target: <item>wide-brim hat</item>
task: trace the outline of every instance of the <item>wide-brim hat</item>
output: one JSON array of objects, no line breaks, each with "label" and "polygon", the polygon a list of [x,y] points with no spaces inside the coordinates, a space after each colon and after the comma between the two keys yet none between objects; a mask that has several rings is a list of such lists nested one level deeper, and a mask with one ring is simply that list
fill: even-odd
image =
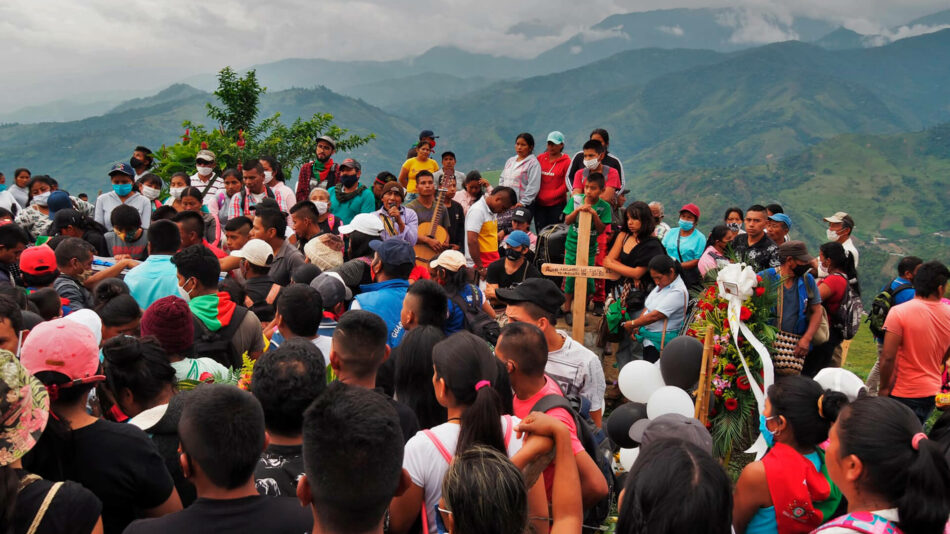
[{"label": "wide-brim hat", "polygon": [[50,401],[47,390],[41,382],[27,371],[11,352],[0,349],[0,414],[2,421],[0,428],[0,466],[6,466],[20,459],[35,446],[48,422]]}]

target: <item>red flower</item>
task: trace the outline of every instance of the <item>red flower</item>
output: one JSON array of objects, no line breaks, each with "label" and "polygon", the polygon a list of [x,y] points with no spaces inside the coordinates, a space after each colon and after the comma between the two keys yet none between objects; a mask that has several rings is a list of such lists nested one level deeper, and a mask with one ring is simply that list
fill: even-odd
[{"label": "red flower", "polygon": [[740,312],[740,320],[745,321],[749,320],[751,318],[752,314],[751,310],[744,306],[742,306]]},{"label": "red flower", "polygon": [[696,331],[692,329],[688,329],[690,330],[687,330],[686,335],[690,337],[697,337],[697,331]]},{"label": "red flower", "polygon": [[244,137],[243,130],[242,128],[239,132],[238,140],[237,140],[236,144],[239,149],[242,150],[244,149],[246,143]]},{"label": "red flower", "polygon": [[760,286],[761,287],[756,287],[754,291],[756,296],[760,296],[764,295],[765,291],[765,288]]},{"label": "red flower", "polygon": [[718,308],[721,310],[724,310],[728,308],[728,303],[724,301],[723,301],[718,304]]},{"label": "red flower", "polygon": [[724,403],[725,407],[728,411],[733,411],[737,409],[738,407],[738,401],[734,398],[727,398]]},{"label": "red flower", "polygon": [[749,379],[744,375],[738,377],[736,381],[736,385],[739,390],[746,391],[750,389]]},{"label": "red flower", "polygon": [[711,430],[712,428],[712,423],[708,421],[705,424],[707,430]]},{"label": "red flower", "polygon": [[706,318],[706,311],[701,311],[699,315],[700,319],[705,320]]},{"label": "red flower", "polygon": [[728,320],[729,319],[724,319],[723,322],[723,329],[727,330],[730,328],[730,324]]},{"label": "red flower", "polygon": [[189,137],[190,131],[189,127],[188,129],[187,127],[184,136],[182,136],[183,141],[186,143],[190,141],[190,135]]},{"label": "red flower", "polygon": [[732,376],[736,374],[737,369],[735,365],[731,363],[728,363],[724,368],[723,373],[728,376]]},{"label": "red flower", "polygon": [[200,148],[203,150],[208,149],[208,144],[206,141],[202,141],[200,145]]},{"label": "red flower", "polygon": [[199,377],[199,381],[202,382],[213,383],[214,381],[214,376],[212,373],[208,372],[203,372]]},{"label": "red flower", "polygon": [[723,391],[721,388],[717,388],[714,393],[717,397],[721,397],[723,395]]},{"label": "red flower", "polygon": [[719,344],[715,344],[714,347],[714,354],[718,356],[719,355],[722,353],[723,347]]},{"label": "red flower", "polygon": [[757,275],[757,282],[760,283],[764,280],[763,279],[761,275]]}]

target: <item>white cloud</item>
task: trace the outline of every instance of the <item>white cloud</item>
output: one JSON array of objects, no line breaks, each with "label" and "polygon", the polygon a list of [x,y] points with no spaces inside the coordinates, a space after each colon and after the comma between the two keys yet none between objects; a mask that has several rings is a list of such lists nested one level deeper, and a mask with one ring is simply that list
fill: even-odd
[{"label": "white cloud", "polygon": [[684,35],[684,30],[678,25],[673,26],[661,26],[657,27],[658,30],[664,33],[679,37]]},{"label": "white cloud", "polygon": [[590,43],[611,38],[621,38],[629,41],[629,36],[623,32],[622,25],[607,29],[596,29],[592,28],[581,31],[580,36],[583,43]]},{"label": "white cloud", "polygon": [[[3,68],[4,90],[0,92],[0,111],[10,111],[20,106],[102,91],[153,91],[195,74],[212,73],[228,64],[237,68],[294,57],[351,60],[388,60],[414,56],[438,45],[457,46],[469,51],[524,58],[532,57],[580,34],[584,43],[619,36],[618,29],[590,31],[591,27],[613,14],[671,8],[724,7],[743,8],[731,20],[734,42],[758,43],[795,38],[787,29],[786,17],[803,15],[840,21],[851,19],[855,13],[885,28],[946,7],[946,0],[809,0],[585,0],[531,0],[520,2],[497,0],[255,0],[0,0],[0,64]],[[520,23],[531,23],[520,31],[508,31]],[[906,35],[920,30],[908,27]],[[676,24],[669,27],[676,34]]]},{"label": "white cloud", "polygon": [[730,42],[740,44],[762,44],[799,39],[798,34],[789,27],[794,18],[787,13],[775,12],[765,12],[750,8],[727,11],[717,17],[717,22],[721,25],[735,30],[730,37]]},{"label": "white cloud", "polygon": [[932,33],[950,28],[950,24],[940,25],[929,25],[918,24],[911,26],[904,26],[894,29],[884,29],[880,32],[872,35],[868,35],[865,41],[871,46],[882,46],[898,40]]}]

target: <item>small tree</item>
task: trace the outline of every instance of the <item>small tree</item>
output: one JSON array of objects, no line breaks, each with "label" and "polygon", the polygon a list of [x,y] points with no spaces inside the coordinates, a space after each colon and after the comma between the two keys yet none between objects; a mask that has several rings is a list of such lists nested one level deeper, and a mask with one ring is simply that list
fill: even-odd
[{"label": "small tree", "polygon": [[313,158],[317,136],[328,135],[337,140],[337,150],[346,151],[363,145],[375,138],[375,134],[364,136],[352,134],[333,123],[333,115],[329,113],[315,114],[308,120],[298,118],[289,127],[281,122],[279,113],[257,122],[261,97],[267,90],[257,82],[255,70],[251,70],[242,79],[231,67],[226,67],[218,73],[219,86],[214,92],[220,104],[207,103],[208,116],[219,123],[217,129],[208,130],[203,125],[188,121],[183,122],[184,134],[180,141],[169,147],[163,145],[156,155],[157,162],[153,171],[167,182],[175,172],[194,172],[195,157],[200,149],[208,149],[215,152],[219,169],[235,167],[244,159],[267,155],[275,157],[286,170],[294,169]]}]

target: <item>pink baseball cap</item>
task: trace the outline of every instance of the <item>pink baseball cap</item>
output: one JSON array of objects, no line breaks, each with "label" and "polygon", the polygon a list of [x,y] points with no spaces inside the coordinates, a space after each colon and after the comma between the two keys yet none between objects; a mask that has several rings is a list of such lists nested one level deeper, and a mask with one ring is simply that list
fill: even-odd
[{"label": "pink baseball cap", "polygon": [[95,338],[89,328],[76,322],[61,318],[39,324],[31,330],[23,344],[20,357],[21,364],[33,375],[45,371],[57,372],[67,376],[71,381],[92,382],[103,380],[104,376],[96,374],[99,368],[99,348]]}]

